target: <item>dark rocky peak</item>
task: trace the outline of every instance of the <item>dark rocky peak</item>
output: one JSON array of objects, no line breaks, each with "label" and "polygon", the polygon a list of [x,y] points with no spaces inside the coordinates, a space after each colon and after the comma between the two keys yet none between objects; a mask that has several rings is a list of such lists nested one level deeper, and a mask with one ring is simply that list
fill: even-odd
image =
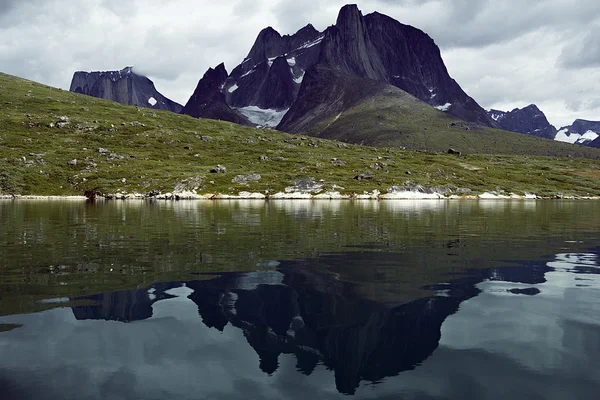
[{"label": "dark rocky peak", "polygon": [[321,47],[320,62],[345,73],[371,79],[382,81],[387,81],[387,74],[378,52],[371,39],[362,14],[356,5],[347,5],[341,9],[335,26],[329,27],[326,31]]},{"label": "dark rocky peak", "polygon": [[145,76],[137,74],[133,67],[127,67],[123,69],[115,71],[103,71],[89,72],[81,71],[75,72],[70,87],[70,91],[95,97],[114,101],[122,104],[178,112],[182,109],[181,105],[167,98],[158,92],[155,87],[153,82]]},{"label": "dark rocky peak", "polygon": [[286,35],[282,36],[275,30],[271,27],[263,29],[259,34],[253,46],[243,64],[247,64],[246,70],[258,64],[266,59],[272,59],[290,53],[315,40],[322,34],[309,24],[292,35]]},{"label": "dark rocky peak", "polygon": [[200,82],[208,86],[213,87],[217,87],[220,89],[227,79],[228,75],[223,62],[214,68],[210,68],[203,77]]},{"label": "dark rocky peak", "polygon": [[360,28],[363,23],[363,16],[357,5],[358,4],[348,4],[341,8],[337,18],[336,25],[339,29],[352,31],[356,28]]},{"label": "dark rocky peak", "polygon": [[501,128],[509,131],[527,134],[538,137],[550,139],[554,139],[556,135],[556,128],[550,124],[542,111],[535,105],[535,104],[531,104],[521,109],[516,108],[509,112],[504,112],[496,110],[492,110],[489,114],[491,118],[497,117],[496,121],[499,123]]},{"label": "dark rocky peak", "polygon": [[224,64],[219,64],[217,67],[209,69],[200,80],[194,92],[181,112],[183,114],[189,115],[196,118],[205,118],[228,121],[244,125],[248,125],[248,121],[242,116],[230,108],[223,93],[223,89],[228,77]]},{"label": "dark rocky peak", "polygon": [[290,36],[288,35],[283,36],[283,38],[286,43],[286,53],[292,53],[298,50],[303,50],[306,45],[314,41],[322,35],[322,33],[315,29],[312,24],[309,24],[299,30],[294,34]]},{"label": "dark rocky peak", "polygon": [[267,58],[278,56],[285,52],[285,47],[284,45],[285,41],[279,33],[271,27],[267,27],[260,32],[256,40],[247,57],[247,59],[251,60],[253,65],[255,65]]},{"label": "dark rocky peak", "polygon": [[321,33],[310,23],[305,26],[296,32],[293,36],[299,39],[300,40],[304,39],[306,40],[310,40],[319,35]]}]

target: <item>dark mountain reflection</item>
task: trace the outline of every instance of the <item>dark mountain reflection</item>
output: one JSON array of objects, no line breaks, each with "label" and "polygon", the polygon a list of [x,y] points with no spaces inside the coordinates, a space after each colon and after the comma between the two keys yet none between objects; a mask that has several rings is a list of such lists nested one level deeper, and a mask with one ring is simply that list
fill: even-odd
[{"label": "dark mountain reflection", "polygon": [[[278,368],[280,354],[295,354],[298,371],[309,376],[320,362],[334,371],[337,389],[343,394],[353,394],[362,380],[376,382],[414,368],[430,356],[438,346],[442,322],[458,310],[460,303],[477,295],[479,291],[475,285],[487,279],[530,284],[545,282],[544,274],[551,269],[543,263],[522,263],[518,266],[484,270],[475,270],[465,275],[454,276],[452,282],[425,287],[435,294],[393,306],[358,296],[360,284],[344,282],[308,266],[307,261],[281,264],[277,270],[224,274],[214,279],[185,282],[193,292],[189,297],[197,306],[199,315],[206,326],[222,331],[228,323],[242,330],[248,343],[259,356],[261,371],[272,375]],[[152,305],[156,302],[171,297],[166,293],[169,289],[180,287],[184,282],[172,282],[153,285],[151,289],[107,293],[85,298],[96,302],[94,306],[72,307],[76,319],[100,319],[128,322],[152,317]],[[538,290],[516,289],[511,293],[537,295]],[[378,253],[370,253],[376,258]]]}]

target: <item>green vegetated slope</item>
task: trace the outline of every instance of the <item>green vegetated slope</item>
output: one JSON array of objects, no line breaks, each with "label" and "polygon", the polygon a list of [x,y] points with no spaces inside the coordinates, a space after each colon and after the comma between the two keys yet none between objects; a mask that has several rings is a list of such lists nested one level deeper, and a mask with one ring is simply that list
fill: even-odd
[{"label": "green vegetated slope", "polygon": [[[268,193],[282,191],[299,178],[312,178],[323,183],[323,190],[334,189],[343,193],[359,193],[376,190],[384,192],[393,185],[447,186],[451,188],[467,188],[477,192],[496,191],[529,192],[548,197],[560,193],[566,195],[600,195],[600,151],[572,146],[555,147],[567,149],[556,157],[463,154],[459,156],[429,152],[416,152],[392,148],[380,148],[352,145],[324,139],[291,135],[277,131],[252,129],[225,122],[195,119],[187,116],[127,106],[53,88],[0,73],[0,194],[80,195],[92,189],[102,193],[141,193],[173,191],[176,186],[191,180],[201,193],[237,194],[241,191]],[[392,124],[386,119],[402,119],[402,114],[394,109],[395,100],[385,108],[384,100],[372,103],[386,111],[381,123]],[[369,115],[367,104],[362,103],[347,114],[360,124],[361,118],[380,119],[379,115]],[[523,147],[537,152],[546,142],[519,135],[523,140]],[[246,183],[232,183],[236,175],[260,174],[260,181]],[[452,142],[434,145],[433,135],[422,147],[442,150],[447,146],[462,147]],[[209,173],[217,165],[225,166],[226,173]],[[498,154],[507,149],[498,137]],[[423,126],[430,133],[440,136],[433,126]],[[350,119],[340,118],[332,124],[351,123]],[[356,180],[358,174],[365,174],[370,179]],[[577,158],[573,155],[584,155],[591,158]],[[469,131],[470,137],[476,137],[475,132]],[[487,129],[483,135],[492,136]]]},{"label": "green vegetated slope", "polygon": [[309,129],[307,133],[320,137],[367,145],[378,146],[405,147],[413,150],[446,151],[451,148],[463,153],[476,154],[505,154],[551,156],[566,156],[598,158],[599,153],[594,149],[554,141],[517,133],[484,127],[462,121],[442,111],[439,111],[401,90],[388,85],[385,89],[374,95],[368,97],[357,105]]}]

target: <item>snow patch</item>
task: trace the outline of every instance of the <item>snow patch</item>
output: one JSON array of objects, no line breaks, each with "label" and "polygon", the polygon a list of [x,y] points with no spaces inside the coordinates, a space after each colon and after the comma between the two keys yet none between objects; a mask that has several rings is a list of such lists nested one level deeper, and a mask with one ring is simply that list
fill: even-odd
[{"label": "snow patch", "polygon": [[153,97],[151,97],[148,99],[148,103],[152,106],[155,106],[157,104],[157,100]]},{"label": "snow patch", "polygon": [[556,141],[564,142],[573,144],[579,139],[580,135],[574,134],[570,134],[568,129],[565,128],[558,131],[554,139]]},{"label": "snow patch", "polygon": [[289,66],[292,67],[296,65],[296,61],[295,57],[290,57],[292,58],[288,58],[287,61]]},{"label": "snow patch", "polygon": [[248,120],[259,127],[267,127],[271,128],[275,127],[280,123],[284,116],[290,109],[279,110],[269,109],[262,109],[258,107],[254,106],[249,106],[247,107],[237,108]]},{"label": "snow patch", "polygon": [[240,78],[242,78],[251,74],[255,72],[257,70],[253,69],[241,75]]},{"label": "snow patch", "polygon": [[312,41],[307,42],[300,46],[297,50],[306,49],[313,47],[319,44],[323,41],[325,35],[322,35]]},{"label": "snow patch", "polygon": [[447,104],[436,106],[435,108],[441,111],[448,111],[452,104],[450,103],[445,103]]},{"label": "snow patch", "polygon": [[505,114],[500,112],[495,112],[491,110],[487,110],[490,116],[494,121],[498,121],[505,116]]},{"label": "snow patch", "polygon": [[39,301],[39,303],[46,304],[58,304],[71,302],[69,298],[50,298],[48,299],[43,299]]},{"label": "snow patch", "polygon": [[580,143],[584,143],[592,141],[598,138],[600,135],[599,135],[595,132],[591,130],[589,130],[581,136],[578,140],[577,142]]},{"label": "snow patch", "polygon": [[236,91],[239,87],[237,84],[235,84],[229,88],[228,91],[230,93],[232,93]]},{"label": "snow patch", "polygon": [[301,72],[303,73],[298,77],[294,77],[293,81],[299,84],[303,82],[303,79],[305,75],[305,72]]},{"label": "snow patch", "polygon": [[564,142],[572,144],[585,144],[590,142],[596,139],[600,136],[599,134],[591,130],[587,131],[582,135],[575,133],[570,133],[569,128],[565,128],[558,131],[554,139],[556,141]]}]

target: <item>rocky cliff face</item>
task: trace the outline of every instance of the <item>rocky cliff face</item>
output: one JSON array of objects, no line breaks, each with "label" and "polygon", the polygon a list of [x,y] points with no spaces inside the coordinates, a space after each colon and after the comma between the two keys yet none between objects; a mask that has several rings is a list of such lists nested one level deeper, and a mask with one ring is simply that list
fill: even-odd
[{"label": "rocky cliff face", "polygon": [[[285,113],[291,106],[292,110],[285,116],[278,129],[296,132],[312,120],[321,120],[329,116],[331,112],[340,112],[340,104],[350,104],[348,98],[363,98],[383,83],[392,85],[409,93],[422,101],[459,118],[486,126],[499,127],[475,101],[467,95],[449,75],[441,57],[439,49],[432,39],[421,31],[377,12],[364,17],[356,5],[347,5],[341,9],[335,24],[321,33],[310,24],[292,35],[281,35],[271,27],[261,31],[247,57],[231,72],[221,90],[225,96],[227,104],[243,112],[250,107],[254,112]],[[317,83],[314,79],[325,75],[335,75],[337,92],[342,85],[353,94],[345,92],[335,105],[330,104],[332,97],[327,91],[332,87],[325,82]],[[366,80],[353,88],[339,82],[344,79],[356,83],[358,78]],[[303,111],[319,109],[319,115],[304,115]],[[359,94],[358,87],[366,92]],[[313,77],[307,84],[306,77]]]},{"label": "rocky cliff face", "polygon": [[389,17],[379,13],[371,13],[364,18],[369,32],[387,73],[387,82],[405,91],[423,101],[461,119],[492,127],[498,127],[495,123],[477,103],[465,93],[455,80],[451,78],[442,59],[439,47],[435,43],[432,38],[422,31],[409,25],[405,25]]},{"label": "rocky cliff face", "polygon": [[152,81],[144,76],[136,74],[131,66],[119,71],[97,72],[86,72],[80,71],[75,73],[71,82],[70,91],[117,102],[123,104],[149,108],[160,110],[166,110],[178,113],[183,109],[181,105],[165,97],[157,91]]},{"label": "rocky cliff face", "polygon": [[557,132],[555,127],[549,123],[545,115],[534,103],[521,109],[516,108],[509,112],[494,110],[489,110],[488,115],[498,123],[502,129],[514,132],[527,134],[548,139],[554,139]]},{"label": "rocky cliff face", "polygon": [[319,63],[346,74],[379,81],[388,81],[388,75],[380,55],[372,39],[366,22],[356,5],[346,5],[340,11],[335,25],[326,29],[320,55]]}]

